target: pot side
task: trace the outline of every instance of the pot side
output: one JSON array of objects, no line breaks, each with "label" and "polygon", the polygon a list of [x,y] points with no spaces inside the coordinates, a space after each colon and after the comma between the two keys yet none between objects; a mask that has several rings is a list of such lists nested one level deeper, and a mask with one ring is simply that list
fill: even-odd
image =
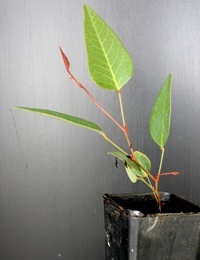
[{"label": "pot side", "polygon": [[153,194],[133,194],[111,195],[106,194],[103,196],[104,200],[105,234],[105,252],[106,260],[166,260],[196,260],[200,259],[200,207],[193,204],[183,198],[173,194],[167,193],[160,193],[163,202],[162,213],[159,213],[157,204]]}]

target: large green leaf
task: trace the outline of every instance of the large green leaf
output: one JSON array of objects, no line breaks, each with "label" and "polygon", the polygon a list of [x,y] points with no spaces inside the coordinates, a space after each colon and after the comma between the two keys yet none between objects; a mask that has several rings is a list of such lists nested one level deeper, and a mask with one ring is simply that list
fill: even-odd
[{"label": "large green leaf", "polygon": [[85,29],[85,37],[88,60],[89,72],[91,77],[95,83],[101,87],[106,89],[110,89],[119,90],[129,81],[133,74],[133,63],[131,58],[127,51],[124,47],[119,39],[109,26],[105,23],[103,19],[97,14],[87,5],[84,6],[85,15],[85,19],[84,23]]},{"label": "large green leaf", "polygon": [[164,147],[167,141],[169,134],[170,129],[171,113],[171,92],[172,74],[170,74],[167,78],[160,91],[154,104],[150,118],[150,133],[152,138],[158,146],[163,147]]},{"label": "large green leaf", "polygon": [[44,109],[35,108],[19,107],[15,107],[18,109],[27,111],[39,114],[50,117],[54,118],[74,124],[89,129],[98,133],[101,135],[104,135],[104,133],[100,127],[94,123],[81,118],[76,117],[58,112],[50,110]]}]

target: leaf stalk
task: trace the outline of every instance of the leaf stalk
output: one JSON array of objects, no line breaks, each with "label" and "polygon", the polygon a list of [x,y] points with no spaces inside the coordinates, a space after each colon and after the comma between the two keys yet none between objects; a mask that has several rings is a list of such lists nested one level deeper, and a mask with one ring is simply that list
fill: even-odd
[{"label": "leaf stalk", "polygon": [[134,150],[133,150],[131,142],[129,138],[127,125],[126,124],[125,119],[123,106],[121,94],[121,93],[120,89],[118,92],[118,96],[120,105],[121,117],[122,115],[123,128],[124,130],[123,131],[128,144],[129,148],[131,152],[131,154],[133,158],[134,159],[135,159],[134,152]]}]

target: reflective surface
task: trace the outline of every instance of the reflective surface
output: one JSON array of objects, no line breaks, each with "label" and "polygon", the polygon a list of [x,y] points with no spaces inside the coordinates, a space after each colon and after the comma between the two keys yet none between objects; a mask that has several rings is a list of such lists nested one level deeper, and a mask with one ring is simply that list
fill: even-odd
[{"label": "reflective surface", "polygon": [[[118,130],[112,130],[114,125],[98,111],[82,92],[70,81],[65,73],[58,47],[60,44],[70,60],[72,71],[81,82],[87,86],[102,105],[112,114],[118,113],[119,107],[116,93],[101,90],[94,85],[88,76],[83,34],[83,5],[85,1],[79,0],[9,1],[1,0],[0,5],[0,121],[0,260],[40,260],[69,259],[100,260],[104,259],[104,231],[102,194],[110,193],[149,192],[142,184],[132,185],[126,176],[123,165],[116,168],[114,159],[106,153],[113,150],[100,136],[61,122],[20,111],[10,110],[14,106],[25,106],[52,109],[88,119],[100,125],[105,132],[120,144],[124,143],[124,138]],[[87,4],[97,11],[117,33],[129,51],[135,63],[135,76],[122,91],[122,96],[128,125],[133,146],[137,150],[145,152],[152,159],[152,172],[157,172],[160,152],[150,139],[148,128],[148,120],[155,97],[165,79],[170,72],[174,73],[172,123],[169,141],[166,147],[166,155],[163,171],[179,171],[182,175],[161,177],[160,190],[178,194],[185,197],[193,203],[200,204],[200,164],[199,160],[200,148],[199,128],[200,124],[200,107],[199,103],[200,89],[200,28],[199,1],[120,0],[110,1],[87,0]]]}]

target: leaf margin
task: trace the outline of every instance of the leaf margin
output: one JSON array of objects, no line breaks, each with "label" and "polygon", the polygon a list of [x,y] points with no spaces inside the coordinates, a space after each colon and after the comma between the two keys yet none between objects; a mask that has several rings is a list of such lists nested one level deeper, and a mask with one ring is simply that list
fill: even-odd
[{"label": "leaf margin", "polygon": [[[171,73],[170,73],[163,84],[157,96],[152,109],[149,121],[149,128],[151,137],[156,144],[160,147],[163,148],[165,145],[168,139],[170,130],[171,120],[171,113],[172,109],[171,108],[171,96],[172,82],[172,78],[173,74]],[[168,99],[169,105],[167,109],[168,109],[167,121],[167,131],[165,128],[163,131],[163,124],[164,118],[162,118],[162,125],[160,133],[158,130],[160,129],[157,126],[156,121],[158,120],[157,117],[161,115],[156,115],[158,109],[160,104],[158,104],[162,101],[162,97],[164,99],[162,96],[165,90],[166,92],[168,89]],[[164,106],[166,105],[166,101],[165,100],[165,104],[161,104]],[[164,136],[164,132],[165,130],[166,134]],[[162,114],[164,113],[162,110]],[[164,107],[163,110],[165,110]]]},{"label": "leaf margin", "polygon": [[86,128],[90,130],[94,131],[103,136],[105,135],[102,129],[96,124],[90,121],[84,119],[59,112],[51,110],[38,108],[20,107],[15,107],[14,109],[27,111],[30,112],[57,119],[63,121]]}]

